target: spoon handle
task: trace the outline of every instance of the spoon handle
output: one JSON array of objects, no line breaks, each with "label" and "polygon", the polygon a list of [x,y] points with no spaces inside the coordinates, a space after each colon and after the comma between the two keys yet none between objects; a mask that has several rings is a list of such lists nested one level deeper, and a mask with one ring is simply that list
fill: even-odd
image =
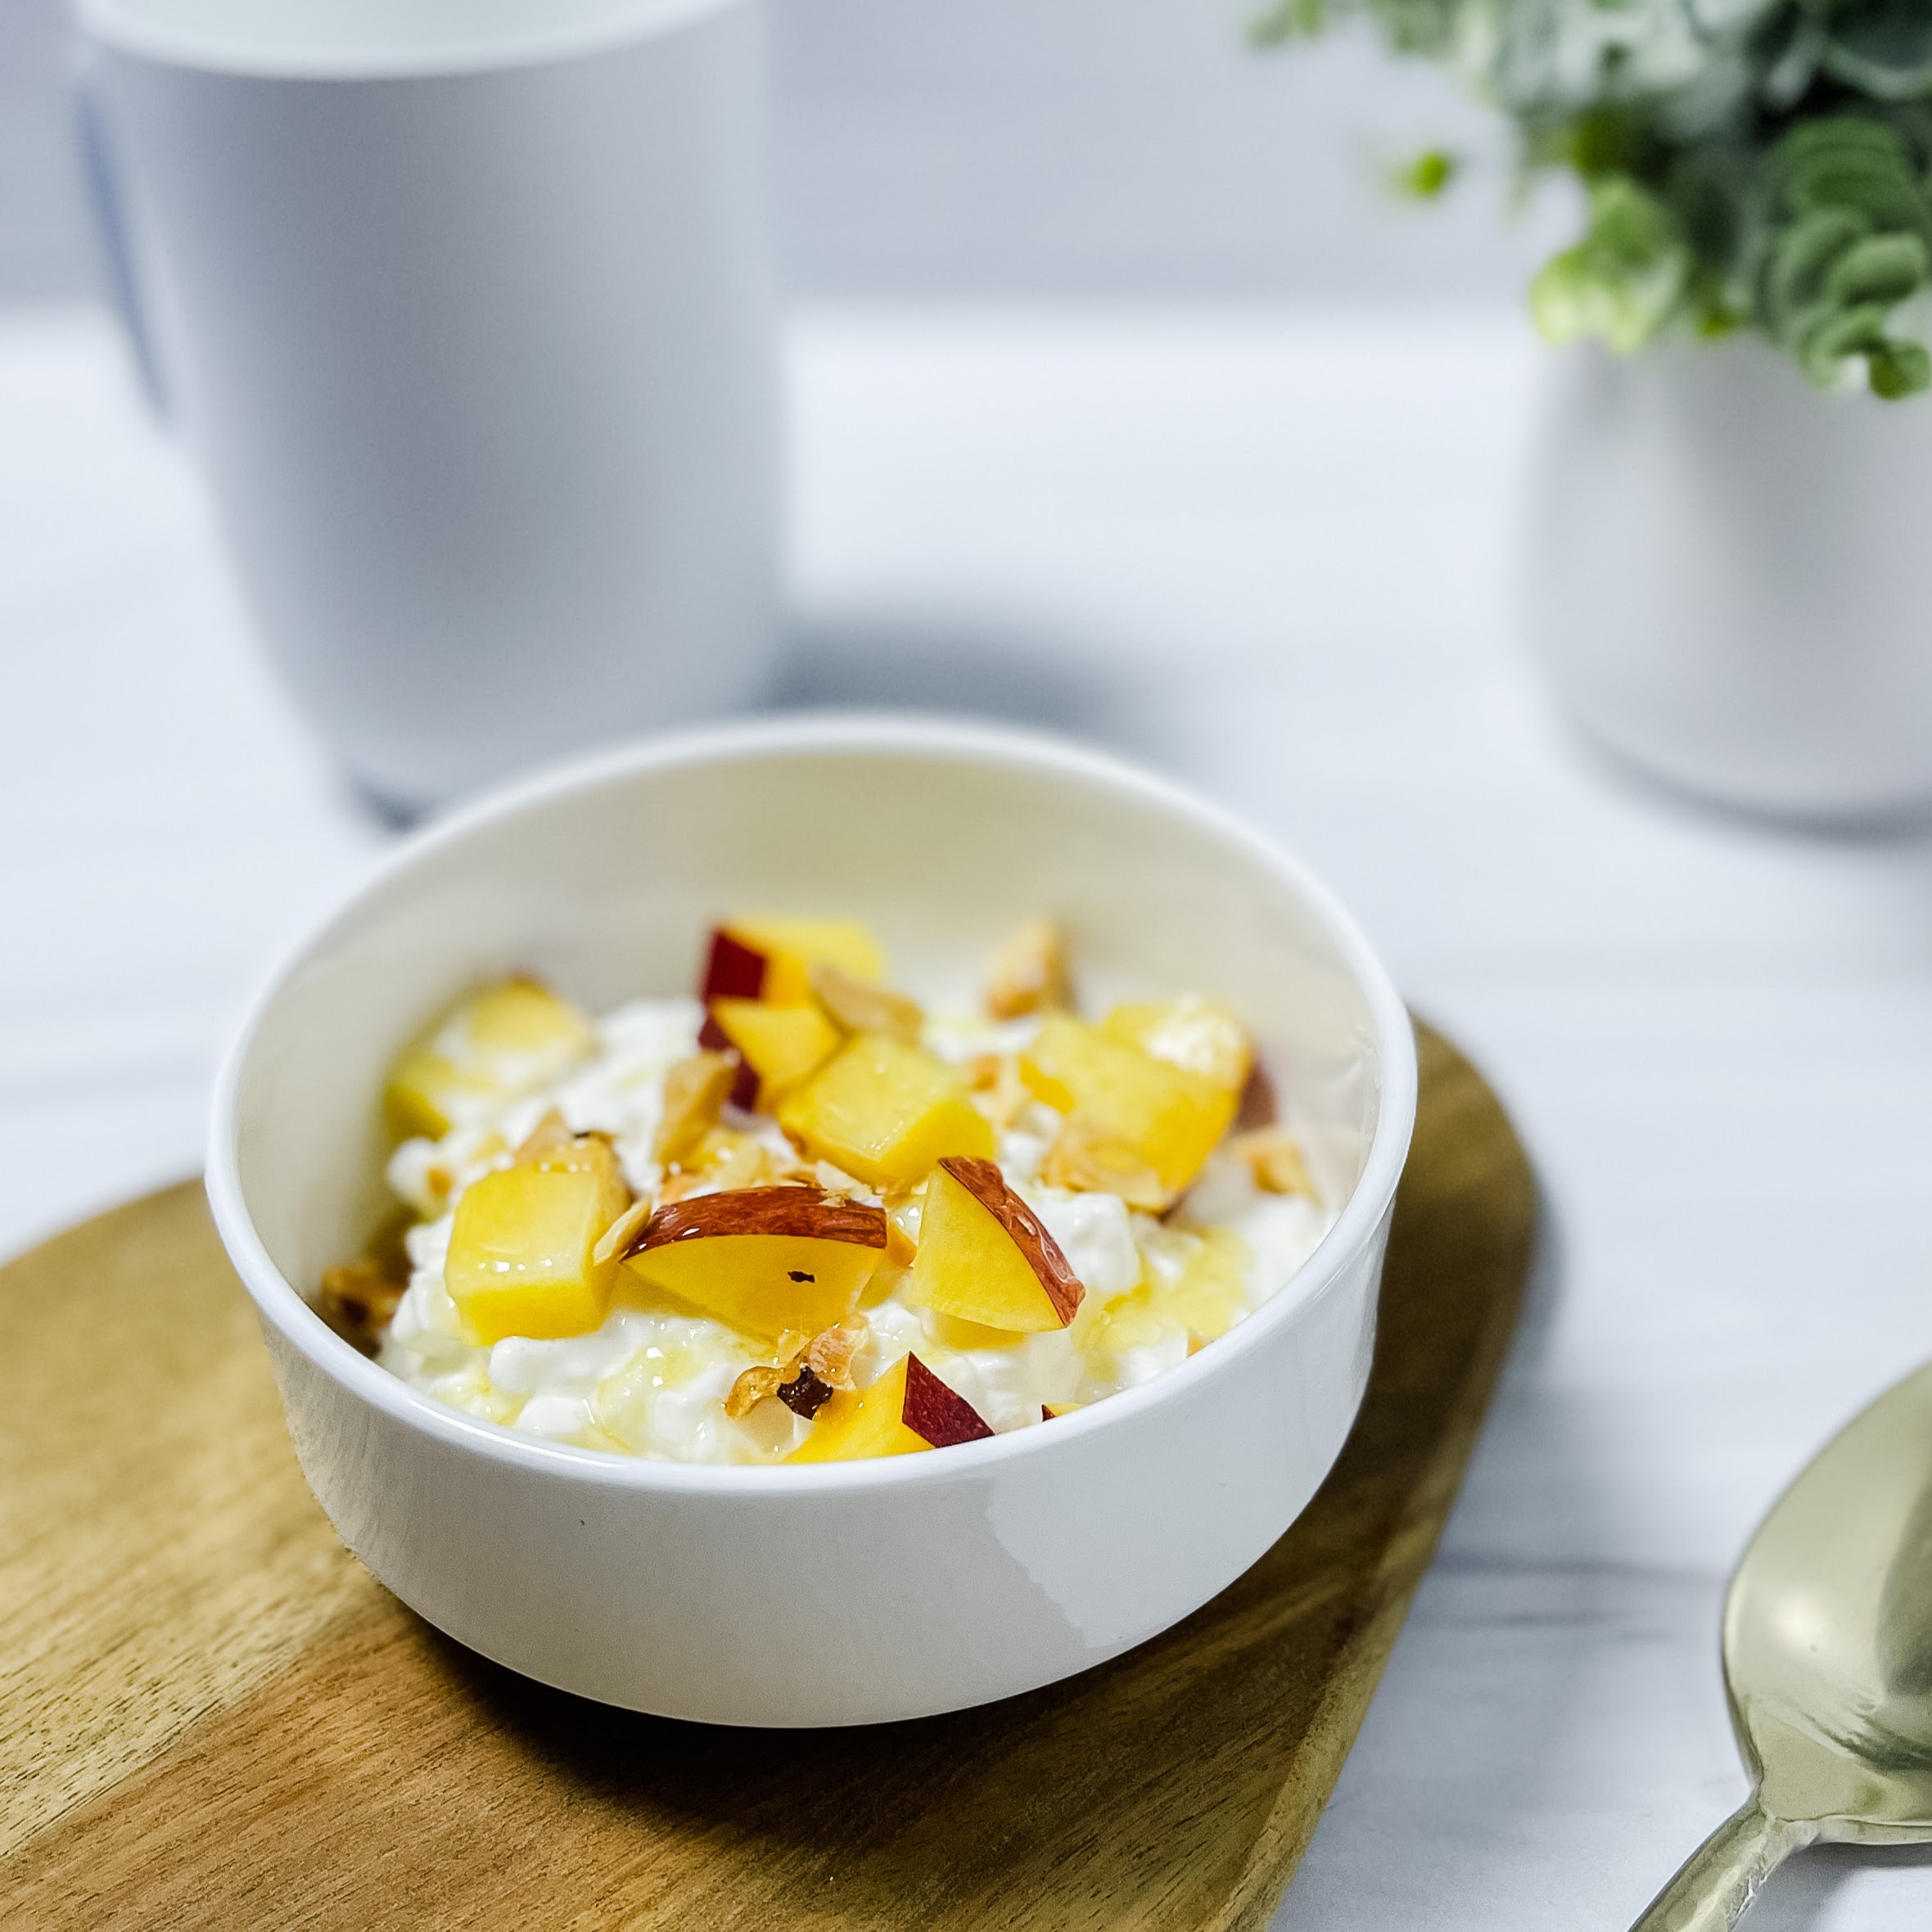
[{"label": "spoon handle", "polygon": [[1714,1830],[1683,1865],[1632,1927],[1631,1932],[1726,1932],[1736,1925],[1767,1876],[1790,1852],[1813,1840],[1816,1827],[1777,1819],[1763,1810],[1755,1791],[1742,1807]]}]

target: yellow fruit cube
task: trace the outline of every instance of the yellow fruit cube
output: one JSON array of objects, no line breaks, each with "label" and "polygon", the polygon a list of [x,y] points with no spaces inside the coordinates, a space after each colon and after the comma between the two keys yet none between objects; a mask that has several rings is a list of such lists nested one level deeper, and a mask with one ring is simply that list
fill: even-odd
[{"label": "yellow fruit cube", "polygon": [[905,1453],[989,1438],[994,1432],[970,1404],[912,1354],[899,1360],[868,1389],[835,1393],[819,1409],[808,1441],[787,1459],[790,1462],[804,1463]]},{"label": "yellow fruit cube", "polygon": [[385,1106],[392,1127],[399,1136],[420,1135],[439,1139],[458,1122],[552,1081],[589,1051],[595,1041],[592,1023],[579,1007],[533,979],[518,977],[498,982],[467,996],[404,1051],[391,1067],[385,1087]]},{"label": "yellow fruit cube", "polygon": [[856,1035],[816,1073],[780,1102],[776,1113],[781,1126],[813,1158],[824,1159],[875,1188],[906,1189],[916,1185],[942,1156],[956,1155],[991,1158],[995,1149],[992,1127],[973,1105],[964,1081],[952,1068],[928,1054],[882,1035]]},{"label": "yellow fruit cube", "polygon": [[[741,947],[763,959],[762,980],[752,995],[775,1005],[801,1005],[811,1003],[810,968],[821,964],[833,966],[858,979],[874,982],[884,980],[886,958],[876,939],[863,924],[849,921],[784,918],[730,920],[721,930]],[[705,992],[735,994],[752,990],[735,986],[707,986]]]},{"label": "yellow fruit cube", "polygon": [[625,1211],[630,1198],[608,1143],[588,1138],[482,1176],[467,1188],[458,1202],[445,1267],[445,1283],[461,1317],[466,1338],[474,1345],[488,1346],[509,1335],[552,1339],[598,1329],[608,1313],[616,1275],[616,1258],[598,1262],[593,1253],[604,1231]]},{"label": "yellow fruit cube", "polygon": [[807,1440],[786,1459],[789,1463],[810,1463],[896,1455],[928,1450],[934,1446],[905,1423],[903,1417],[910,1356],[898,1361],[866,1390],[836,1392],[819,1409]]},{"label": "yellow fruit cube", "polygon": [[906,1298],[960,1320],[1012,1333],[1039,1333],[1064,1328],[1080,1307],[1084,1290],[1053,1237],[989,1162],[949,1158],[935,1167],[926,1187],[917,1253]]},{"label": "yellow fruit cube", "polygon": [[1022,1076],[1036,1095],[1059,1110],[1079,1116],[1110,1141],[1132,1150],[1153,1167],[1163,1187],[1176,1192],[1189,1183],[1233,1121],[1239,1092],[1207,1076],[1156,1059],[1067,1013],[1050,1013],[1020,1062]]},{"label": "yellow fruit cube", "polygon": [[710,1013],[731,1046],[736,1049],[757,1080],[752,1104],[768,1111],[777,1099],[822,1065],[837,1048],[843,1036],[817,1005],[770,1005],[759,1000],[720,997],[712,1001]]},{"label": "yellow fruit cube", "polygon": [[811,1187],[777,1186],[696,1195],[659,1207],[624,1258],[624,1266],[640,1280],[747,1334],[775,1340],[790,1329],[812,1335],[837,1325],[851,1310],[887,1252],[887,1220],[881,1208],[834,1198]]},{"label": "yellow fruit cube", "polygon": [[1253,1053],[1247,1028],[1232,1010],[1218,1001],[1189,995],[1171,1001],[1127,1004],[1115,1007],[1101,1023],[1101,1031],[1113,1040],[1135,1048],[1149,1057],[1201,1075],[1239,1095],[1247,1082]]}]

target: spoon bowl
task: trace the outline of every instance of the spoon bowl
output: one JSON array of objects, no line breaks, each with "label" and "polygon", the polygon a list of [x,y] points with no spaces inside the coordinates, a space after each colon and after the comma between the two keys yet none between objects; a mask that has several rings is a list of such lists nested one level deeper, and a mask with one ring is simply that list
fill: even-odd
[{"label": "spoon bowl", "polygon": [[1741,1752],[1755,1784],[1751,1797],[1692,1856],[1637,1922],[1632,1932],[1718,1932],[1735,1925],[1765,1879],[1790,1851],[1817,1840],[1886,1844],[1932,1839],[1932,1363],[1891,1389],[1844,1427],[1775,1504],[1745,1552],[1728,1590],[1723,1621],[1723,1652],[1729,1701]]}]

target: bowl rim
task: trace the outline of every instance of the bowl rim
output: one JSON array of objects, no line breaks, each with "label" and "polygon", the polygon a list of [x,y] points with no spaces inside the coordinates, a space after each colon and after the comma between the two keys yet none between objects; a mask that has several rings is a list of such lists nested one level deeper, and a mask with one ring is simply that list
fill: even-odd
[{"label": "bowl rim", "polygon": [[[1045,732],[907,713],[832,711],[729,721],[635,739],[553,763],[462,805],[404,838],[287,948],[246,1009],[215,1079],[205,1184],[218,1233],[260,1317],[321,1374],[389,1419],[452,1447],[542,1477],[611,1488],[707,1494],[767,1502],[789,1495],[901,1487],[979,1477],[1016,1457],[1047,1454],[1181,1400],[1325,1302],[1385,1217],[1406,1161],[1414,1121],[1418,1076],[1412,1021],[1393,982],[1352,915],[1300,860],[1231,811],[1132,762]],[[237,1098],[257,1034],[291,982],[373,896],[432,855],[539,806],[632,777],[780,755],[823,752],[931,756],[1068,777],[1176,815],[1262,863],[1318,918],[1365,998],[1382,1063],[1378,1117],[1361,1174],[1340,1213],[1295,1277],[1314,1279],[1301,1294],[1271,1298],[1207,1348],[1146,1381],[1059,1420],[1052,1430],[1018,1429],[926,1455],[797,1465],[712,1465],[654,1460],[529,1437],[437,1402],[359,1352],[330,1328],[271,1258],[254,1226],[239,1176]]]}]

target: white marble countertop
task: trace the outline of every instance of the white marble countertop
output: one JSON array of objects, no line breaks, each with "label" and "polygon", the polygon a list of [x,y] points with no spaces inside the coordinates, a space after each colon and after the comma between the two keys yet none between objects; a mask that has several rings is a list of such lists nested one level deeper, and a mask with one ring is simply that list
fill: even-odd
[{"label": "white marble countertop", "polygon": [[[1241,808],[1311,858],[1353,904],[1420,1006],[1474,1053],[1515,1111],[1548,1189],[1553,1238],[1533,1309],[1458,1510],[1281,1921],[1319,1929],[1622,1927],[1741,1794],[1714,1654],[1722,1580],[1757,1516],[1806,1456],[1850,1411],[1932,1350],[1932,840],[1810,842],[1689,815],[1600,773],[1551,721],[1512,630],[1510,539],[1536,394],[1537,352],[1510,318],[970,314],[815,313],[794,327],[797,630],[780,697],[948,703],[1087,733],[1153,761]],[[78,312],[0,319],[0,1248],[195,1166],[212,1062],[239,1001],[269,956],[378,849],[255,658],[192,481],[141,414],[105,326]],[[1754,1911],[1753,1932],[1867,1932],[1932,1921],[1932,1862],[1905,1853],[1806,1855]]]}]

